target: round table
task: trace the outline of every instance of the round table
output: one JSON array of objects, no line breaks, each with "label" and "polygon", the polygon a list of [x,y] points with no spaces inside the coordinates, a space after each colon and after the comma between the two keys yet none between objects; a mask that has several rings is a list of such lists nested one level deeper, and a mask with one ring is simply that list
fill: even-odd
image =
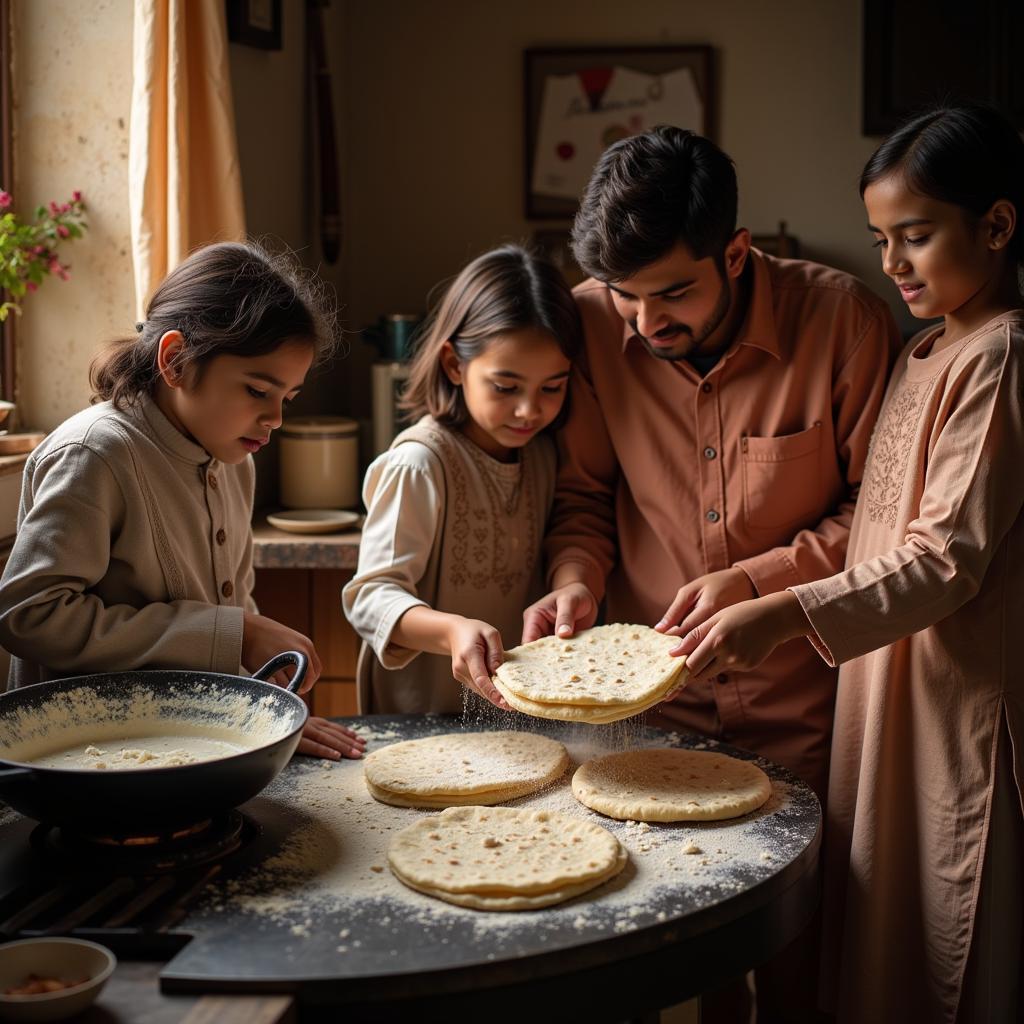
[{"label": "round table", "polygon": [[[495,711],[463,721],[453,716],[371,716],[338,720],[369,732],[371,750],[382,744],[464,729],[519,728],[564,741],[575,761],[604,752],[641,746],[668,746],[714,750],[757,763],[773,781],[773,796],[761,810],[731,821],[641,825],[608,819],[575,803],[568,792],[569,773],[551,790],[512,802],[515,806],[551,806],[595,820],[618,837],[630,852],[631,864],[619,878],[565,904],[536,911],[497,915],[457,908],[409,891],[385,872],[381,877],[395,891],[363,901],[340,892],[334,909],[304,910],[301,881],[292,884],[297,913],[289,935],[287,917],[265,924],[233,913],[229,894],[194,916],[196,938],[162,972],[163,991],[288,991],[298,995],[303,1020],[332,1019],[341,1010],[350,1021],[518,1021],[615,1020],[636,1019],[716,988],[777,954],[804,930],[817,905],[821,811],[813,791],[789,772],[754,755],[698,736],[667,733],[630,722],[598,727],[523,718]],[[318,812],[301,806],[316,773],[328,770],[323,763],[297,757],[269,789],[247,807],[264,829],[258,853],[264,860]],[[333,805],[339,844],[370,815],[400,815],[409,823],[427,811],[384,807],[361,793],[362,816],[347,823]],[[359,941],[339,956],[338,937],[343,931]],[[347,764],[330,770],[359,771],[357,764]],[[231,891],[246,891],[244,874]],[[684,852],[696,845],[702,854]]]}]

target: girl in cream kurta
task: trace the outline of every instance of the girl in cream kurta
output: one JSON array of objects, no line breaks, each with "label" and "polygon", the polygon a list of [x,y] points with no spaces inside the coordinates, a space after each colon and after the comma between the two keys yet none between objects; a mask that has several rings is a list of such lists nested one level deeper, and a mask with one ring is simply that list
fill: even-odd
[{"label": "girl in cream kurta", "polygon": [[540,549],[554,488],[555,452],[546,429],[554,424],[563,408],[571,362],[580,345],[579,315],[566,284],[554,266],[511,244],[475,258],[453,281],[438,306],[413,362],[405,395],[406,407],[422,416],[369,468],[363,489],[367,510],[357,572],[343,592],[343,610],[364,641],[358,668],[360,711],[413,713],[462,711],[462,683],[499,707],[508,708],[490,680],[506,649],[520,643],[523,609],[544,592]]},{"label": "girl in cream kurta", "polygon": [[463,707],[463,689],[453,676],[451,658],[401,647],[390,640],[396,623],[412,607],[425,606],[493,624],[509,647],[517,643],[522,627],[522,609],[542,594],[543,584],[540,545],[553,494],[556,458],[551,438],[540,437],[528,445],[517,462],[503,463],[484,452],[465,437],[427,417],[398,436],[390,449],[371,464],[364,481],[364,501],[371,512],[361,538],[359,569],[344,591],[344,611],[366,642],[359,664],[360,705],[377,713],[459,712]]},{"label": "girl in cream kurta", "polygon": [[970,107],[935,111],[914,120],[885,141],[866,166],[860,188],[882,261],[915,316],[945,320],[912,340],[896,365],[874,435],[851,531],[846,572],[713,615],[679,645],[699,678],[717,663],[756,664],[780,641],[806,634],[828,664],[840,664],[825,835],[823,997],[841,1022],[1014,1022],[1022,1019],[1024,788],[1024,676],[1019,665],[1024,613],[1024,323],[1018,279],[1024,241],[1017,217],[1024,212],[1024,144],[1013,128],[992,110]]}]

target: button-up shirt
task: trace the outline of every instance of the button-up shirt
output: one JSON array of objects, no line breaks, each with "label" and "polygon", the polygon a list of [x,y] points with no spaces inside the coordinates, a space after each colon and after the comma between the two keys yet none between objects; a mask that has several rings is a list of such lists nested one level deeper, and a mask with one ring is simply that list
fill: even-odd
[{"label": "button-up shirt", "polygon": [[[608,287],[592,279],[574,289],[585,331],[585,352],[572,377],[569,418],[560,435],[561,464],[547,546],[549,579],[562,564],[576,563],[596,597],[606,599],[606,621],[658,622],[679,587],[707,573],[739,566],[760,596],[833,574],[842,567],[868,444],[900,337],[886,305],[850,275],[812,263],[777,259],[752,250],[748,309],[735,341],[703,379],[686,360],[671,362],[652,357],[616,311]],[[697,730],[755,750],[793,769],[823,793],[836,677],[804,639],[784,644],[756,671],[720,673],[713,682],[688,686],[658,719],[658,724]]]}]

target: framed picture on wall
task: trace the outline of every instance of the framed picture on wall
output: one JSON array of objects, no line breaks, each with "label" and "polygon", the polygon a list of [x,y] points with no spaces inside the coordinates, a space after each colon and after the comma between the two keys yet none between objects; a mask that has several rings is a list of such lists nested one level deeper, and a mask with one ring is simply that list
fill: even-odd
[{"label": "framed picture on wall", "polygon": [[524,53],[525,159],[525,215],[531,219],[569,219],[576,211],[579,197],[600,154],[611,143],[661,124],[672,124],[712,138],[714,127],[713,50],[709,45],[683,46],[528,49]]},{"label": "framed picture on wall", "polygon": [[282,11],[281,0],[226,0],[227,29],[229,41],[267,50],[282,50]]}]

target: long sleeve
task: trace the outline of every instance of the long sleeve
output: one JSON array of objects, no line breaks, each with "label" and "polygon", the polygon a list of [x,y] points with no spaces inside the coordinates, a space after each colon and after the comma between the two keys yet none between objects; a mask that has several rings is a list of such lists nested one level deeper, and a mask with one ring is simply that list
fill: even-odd
[{"label": "long sleeve", "polygon": [[361,538],[358,567],[353,579],[343,588],[342,601],[345,615],[385,668],[398,669],[410,663],[419,653],[391,644],[391,634],[398,621],[410,608],[428,604],[418,596],[418,582],[422,579],[435,546],[441,516],[444,488],[443,470],[434,455],[422,445],[409,442],[383,454],[368,469],[364,486],[364,501],[368,510]]},{"label": "long sleeve", "polygon": [[24,482],[18,535],[0,584],[0,641],[15,656],[70,674],[149,667],[169,667],[238,672],[242,609],[192,600],[148,602],[139,608],[128,604],[107,604],[91,590],[109,571],[112,560],[112,539],[122,530],[126,517],[126,501],[115,476],[101,456],[81,444],[66,444],[34,463]]},{"label": "long sleeve", "polygon": [[995,551],[1024,507],[1024,420],[1021,416],[1024,387],[1018,353],[1002,338],[973,347],[950,377],[939,408],[918,511],[908,525],[904,543],[827,579],[793,588],[818,636],[811,640],[828,663],[839,664],[924,629],[951,614],[978,593]]},{"label": "long sleeve", "polygon": [[885,311],[867,320],[864,330],[845,362],[835,373],[832,389],[832,407],[834,411],[835,450],[845,473],[846,493],[833,512],[812,528],[800,530],[789,544],[775,547],[734,563],[746,572],[760,597],[838,572],[844,565],[851,526],[872,433],[885,393],[889,370],[896,354],[899,337],[892,315]]},{"label": "long sleeve", "polygon": [[553,507],[544,546],[549,584],[558,566],[577,563],[583,570],[586,584],[599,602],[604,595],[607,577],[616,563],[618,553],[615,497],[620,467],[594,389],[582,361],[573,368],[570,389],[570,414],[558,438],[559,465]]}]

